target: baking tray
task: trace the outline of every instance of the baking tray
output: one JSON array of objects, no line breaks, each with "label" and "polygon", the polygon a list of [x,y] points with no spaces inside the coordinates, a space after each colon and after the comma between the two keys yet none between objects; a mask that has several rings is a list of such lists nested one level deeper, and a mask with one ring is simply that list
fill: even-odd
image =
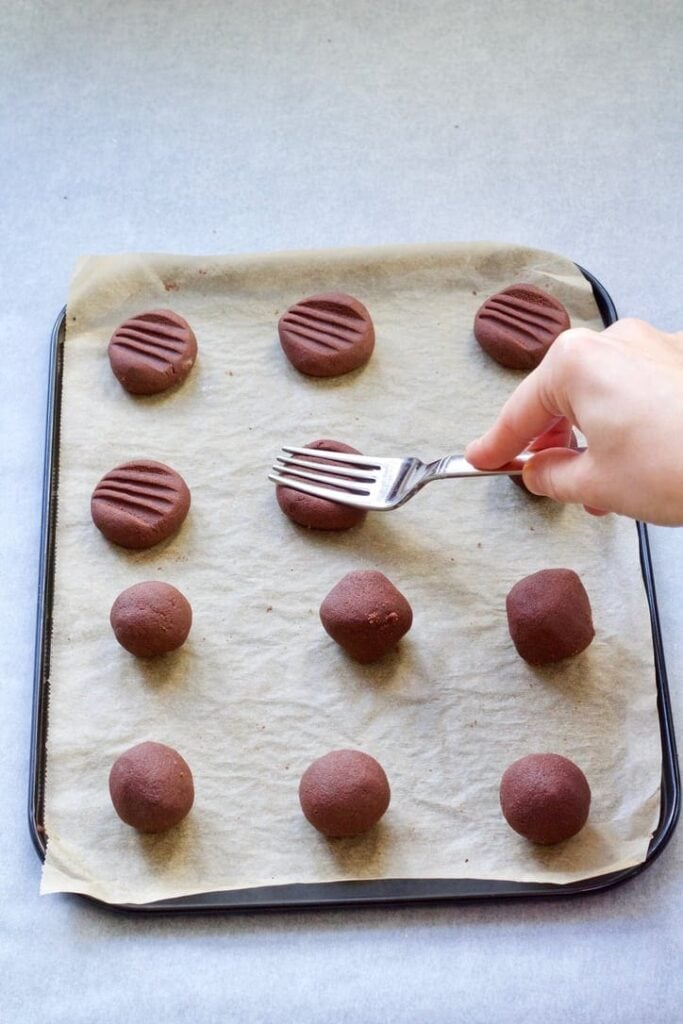
[{"label": "baking tray", "polygon": [[[225,911],[305,909],[362,906],[404,905],[494,899],[567,897],[602,892],[637,875],[658,857],[673,834],[680,811],[680,777],[647,527],[637,522],[641,570],[650,612],[662,754],[661,807],[659,820],[644,862],[612,873],[565,884],[535,883],[469,879],[392,879],[283,885],[204,893],[143,904],[108,904],[90,897],[78,897],[111,909],[139,913],[200,913]],[[59,469],[61,392],[66,313],[64,308],[54,324],[51,340],[46,426],[39,582],[37,610],[28,812],[30,833],[38,855],[44,860],[47,838],[44,823],[44,788],[48,715],[56,522]],[[591,286],[603,322],[606,326],[618,319],[614,303],[602,284],[586,269],[578,267]]]}]

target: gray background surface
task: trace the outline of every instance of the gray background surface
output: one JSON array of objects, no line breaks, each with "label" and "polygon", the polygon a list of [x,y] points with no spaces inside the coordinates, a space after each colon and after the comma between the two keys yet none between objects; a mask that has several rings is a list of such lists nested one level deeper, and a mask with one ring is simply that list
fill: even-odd
[{"label": "gray background surface", "polygon": [[[24,826],[48,337],[51,324],[65,297],[73,261],[79,253],[134,250],[221,252],[481,238],[513,241],[561,251],[598,274],[624,314],[642,316],[667,329],[682,328],[681,142],[683,9],[679,2],[442,2],[252,2],[120,0],[64,3],[2,0],[0,4],[0,178],[3,196],[0,262],[1,670],[4,709],[0,720],[0,1021],[234,1020],[239,1021],[479,1021],[674,1022],[681,1020],[682,833],[642,877],[609,894],[575,902],[156,921],[118,917],[72,898],[37,896],[39,867]],[[653,543],[667,656],[678,720],[683,723],[680,571],[683,549],[680,531],[654,530]]]}]

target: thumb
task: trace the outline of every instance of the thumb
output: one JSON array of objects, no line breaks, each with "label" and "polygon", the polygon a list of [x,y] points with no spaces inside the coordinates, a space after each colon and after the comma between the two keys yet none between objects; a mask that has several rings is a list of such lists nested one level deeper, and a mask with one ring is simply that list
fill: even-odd
[{"label": "thumb", "polygon": [[560,502],[572,502],[603,507],[596,492],[592,461],[588,452],[577,452],[569,449],[551,448],[538,453],[524,466],[523,480],[528,489],[534,494],[546,496]]}]

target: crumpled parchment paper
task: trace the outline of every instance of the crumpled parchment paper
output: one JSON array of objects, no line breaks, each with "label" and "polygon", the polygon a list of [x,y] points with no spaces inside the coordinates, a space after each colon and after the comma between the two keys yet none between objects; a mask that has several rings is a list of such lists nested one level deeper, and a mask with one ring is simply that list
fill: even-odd
[{"label": "crumpled parchment paper", "polygon": [[[84,258],[77,267],[69,297],[65,356],[45,821],[49,839],[41,891],[80,891],[106,901],[142,902],[210,890],[337,879],[463,877],[566,882],[642,862],[659,813],[660,749],[651,636],[634,523],[614,517],[595,520],[579,509],[531,499],[504,478],[434,483],[398,512],[370,515],[363,527],[338,535],[303,531],[282,516],[266,473],[281,445],[335,437],[369,454],[435,457],[457,451],[486,427],[521,376],[493,363],[472,337],[473,314],[487,295],[517,280],[536,283],[566,303],[574,325],[601,326],[590,288],[572,262],[556,255],[507,245],[482,243],[246,256],[125,255]],[[89,497],[99,477],[116,464],[139,456],[164,461],[180,472],[192,490],[192,511],[176,538],[147,552],[129,552],[108,543],[90,522]],[[597,636],[583,656],[547,669],[531,669],[516,655],[507,631],[504,597],[515,580],[553,565],[575,568],[591,596]],[[498,784],[507,764],[537,750],[563,753],[583,767],[594,793],[589,823],[577,837],[555,848],[533,847],[509,829],[498,810]],[[369,306],[377,332],[376,351],[366,368],[335,380],[302,377],[286,361],[277,342],[277,317],[298,298],[323,290],[347,290]],[[313,758],[341,746],[360,748],[379,758],[392,784],[392,805],[378,828],[357,839],[327,841],[307,824],[298,806],[298,778]],[[379,568],[404,592],[414,608],[414,626],[395,653],[373,667],[355,665],[326,635],[317,619],[321,599],[348,570]],[[185,823],[163,836],[141,836],[117,819],[106,785],[111,764],[124,749],[147,738],[169,743],[185,756],[195,775],[196,803]],[[188,319],[198,336],[199,360],[186,384],[171,394],[141,400],[124,393],[108,367],[107,342],[116,324],[134,313],[168,306]],[[185,648],[156,662],[138,662],[116,644],[107,616],[119,591],[145,579],[167,580],[182,589],[194,608],[194,626]]]}]

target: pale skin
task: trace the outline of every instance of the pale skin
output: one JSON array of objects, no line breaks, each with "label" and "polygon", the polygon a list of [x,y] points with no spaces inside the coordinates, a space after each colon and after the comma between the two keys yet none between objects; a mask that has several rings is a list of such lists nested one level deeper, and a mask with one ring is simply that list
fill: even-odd
[{"label": "pale skin", "polygon": [[564,417],[585,435],[586,452],[577,452],[564,448],[544,448],[524,467],[523,480],[530,491],[559,501],[581,503],[593,514],[617,513],[655,524],[683,526],[683,333],[668,334],[642,321],[623,318],[601,332],[584,329],[570,329],[559,336],[538,368],[528,375],[508,399],[490,430],[467,447],[466,458],[479,468],[496,468],[505,464],[550,429],[562,435],[560,418]]}]

